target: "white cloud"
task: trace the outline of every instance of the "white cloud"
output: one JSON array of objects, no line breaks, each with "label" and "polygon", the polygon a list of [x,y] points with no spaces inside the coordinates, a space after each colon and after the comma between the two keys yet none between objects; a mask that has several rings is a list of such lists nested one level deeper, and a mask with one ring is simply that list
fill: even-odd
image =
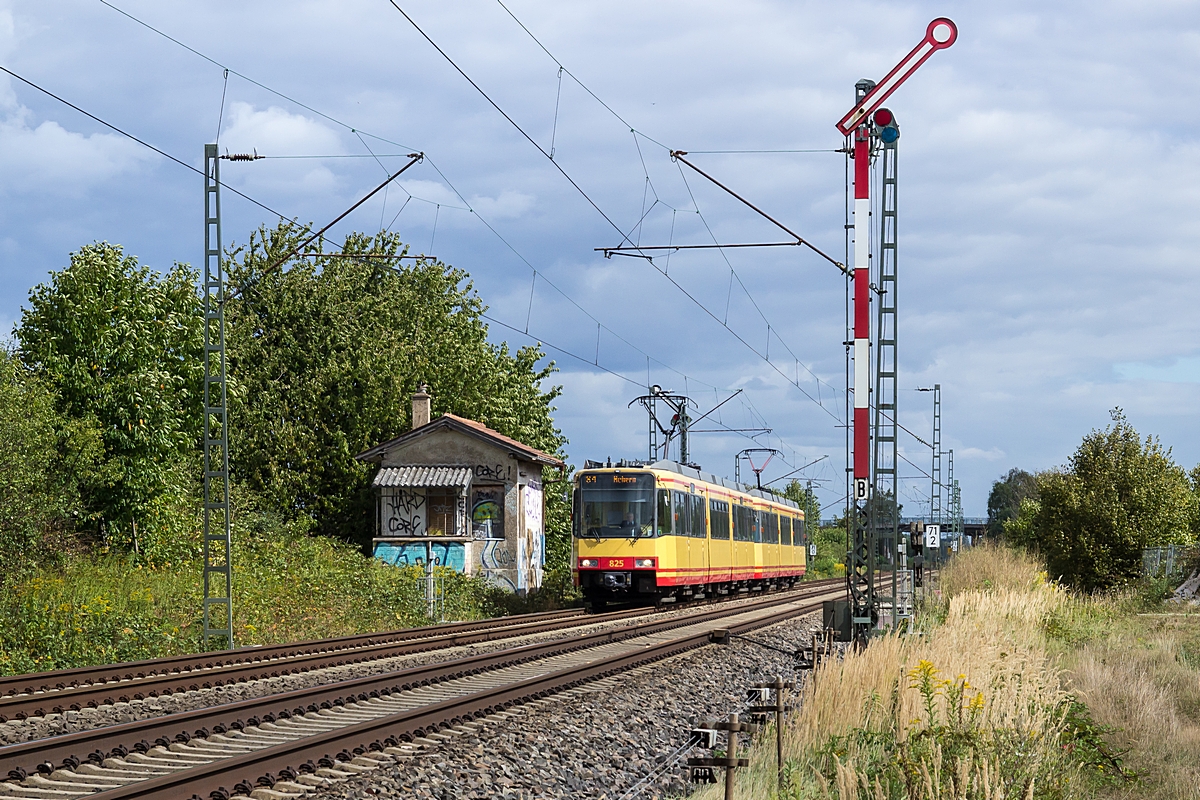
[{"label": "white cloud", "polygon": [[135,170],[143,163],[159,157],[130,140],[115,134],[95,133],[88,135],[68,130],[52,119],[34,123],[32,111],[24,107],[5,104],[0,122],[0,171],[4,176],[0,191],[12,194],[45,193],[81,197],[98,184]]},{"label": "white cloud", "polygon": [[520,217],[533,206],[535,199],[533,195],[511,190],[504,190],[495,198],[478,195],[471,196],[471,206],[480,214],[489,220],[507,220],[516,219]]},{"label": "white cloud", "polygon": [[325,124],[298,113],[294,114],[274,105],[259,111],[250,103],[237,101],[230,104],[227,114],[227,123],[221,137],[222,151],[227,150],[234,153],[248,153],[255,150],[260,154],[273,156],[318,155],[337,155],[345,152],[338,134]]}]

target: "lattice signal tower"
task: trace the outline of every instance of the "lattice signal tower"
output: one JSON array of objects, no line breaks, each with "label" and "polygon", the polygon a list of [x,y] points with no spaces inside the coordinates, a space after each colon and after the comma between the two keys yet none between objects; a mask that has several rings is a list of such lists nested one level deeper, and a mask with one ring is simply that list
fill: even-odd
[{"label": "lattice signal tower", "polygon": [[[837,128],[847,139],[847,148],[854,162],[853,230],[854,236],[852,302],[853,381],[846,394],[853,393],[852,430],[848,440],[852,447],[847,459],[853,479],[846,515],[850,549],[850,562],[847,566],[853,635],[856,642],[864,644],[874,626],[877,610],[874,593],[875,563],[875,532],[866,516],[873,480],[878,475],[872,468],[870,412],[871,399],[871,334],[870,315],[871,287],[870,232],[870,163],[873,151],[881,139],[875,129],[885,122],[873,118],[881,109],[882,103],[936,51],[951,46],[957,37],[957,28],[948,18],[938,18],[929,23],[924,39],[890,72],[877,84],[867,79],[856,83],[856,104],[837,124]],[[891,355],[895,354],[893,330]],[[894,379],[894,365],[889,366]],[[893,121],[887,112],[886,121]]]}]

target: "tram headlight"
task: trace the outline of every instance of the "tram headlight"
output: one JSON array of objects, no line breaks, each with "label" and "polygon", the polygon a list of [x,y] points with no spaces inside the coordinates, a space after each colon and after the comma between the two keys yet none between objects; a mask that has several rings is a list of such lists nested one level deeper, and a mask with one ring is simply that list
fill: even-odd
[{"label": "tram headlight", "polygon": [[579,564],[581,568],[595,568],[599,566],[599,560],[594,558],[581,558]]},{"label": "tram headlight", "polygon": [[651,558],[635,558],[635,568],[655,568],[655,559]]}]

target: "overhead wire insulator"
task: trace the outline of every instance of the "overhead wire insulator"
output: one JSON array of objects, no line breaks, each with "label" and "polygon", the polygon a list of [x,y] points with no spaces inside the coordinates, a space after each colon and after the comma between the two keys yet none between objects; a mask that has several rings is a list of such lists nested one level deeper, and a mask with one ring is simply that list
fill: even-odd
[{"label": "overhead wire insulator", "polygon": [[221,159],[231,161],[253,161],[263,159],[265,156],[257,154],[256,148],[251,154],[231,154],[227,153],[218,157]]}]

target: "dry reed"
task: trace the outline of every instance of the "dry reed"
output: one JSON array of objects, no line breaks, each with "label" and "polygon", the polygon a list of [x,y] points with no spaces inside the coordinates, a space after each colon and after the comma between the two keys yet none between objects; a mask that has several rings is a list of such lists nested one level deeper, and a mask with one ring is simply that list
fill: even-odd
[{"label": "dry reed", "polygon": [[[761,736],[751,757],[752,766],[739,775],[738,798],[890,799],[896,797],[944,800],[1075,796],[1080,783],[1075,766],[1059,746],[1069,700],[1058,661],[1046,651],[1042,622],[1068,602],[1064,592],[1046,581],[1037,562],[1005,551],[981,548],[964,554],[942,575],[944,596],[938,615],[943,621],[925,635],[885,636],[873,640],[869,647],[819,668],[801,691],[801,710],[785,733],[788,785],[782,796],[777,792],[773,747]],[[894,752],[906,763],[902,785],[880,778],[879,760]],[[703,800],[721,796],[713,787],[695,795]]]}]

